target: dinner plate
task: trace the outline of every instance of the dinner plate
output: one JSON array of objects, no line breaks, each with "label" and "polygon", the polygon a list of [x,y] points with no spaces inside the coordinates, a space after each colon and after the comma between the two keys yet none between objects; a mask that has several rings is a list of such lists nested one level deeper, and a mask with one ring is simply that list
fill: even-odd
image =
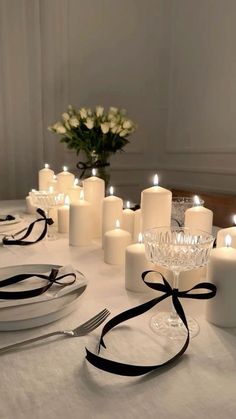
[{"label": "dinner plate", "polygon": [[[76,280],[74,284],[63,288],[57,286],[53,286],[45,293],[40,296],[19,300],[0,300],[0,331],[20,330],[27,329],[47,324],[59,319],[69,314],[78,307],[80,295],[82,296],[87,286],[87,280],[79,271],[75,271],[76,275]],[[61,265],[35,264],[30,265],[22,265],[0,268],[0,280],[19,274],[26,273],[48,273],[53,268],[61,269]],[[25,285],[29,290],[29,280],[16,284],[17,290],[22,289]],[[31,282],[34,288],[38,280],[36,276]],[[13,286],[7,288],[11,291]]]}]

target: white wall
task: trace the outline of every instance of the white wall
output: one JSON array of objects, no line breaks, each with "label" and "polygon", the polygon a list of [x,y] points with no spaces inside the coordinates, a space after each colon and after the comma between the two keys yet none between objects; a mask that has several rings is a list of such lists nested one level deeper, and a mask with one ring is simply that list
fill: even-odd
[{"label": "white wall", "polygon": [[170,63],[169,70],[169,92],[168,113],[166,123],[166,137],[162,143],[160,151],[160,166],[164,171],[164,175],[167,182],[174,186],[200,190],[221,191],[235,193],[236,189],[236,73],[236,57],[235,50],[236,28],[236,0],[172,0],[171,21]]},{"label": "white wall", "polygon": [[125,107],[131,117],[138,125],[138,130],[133,137],[124,154],[115,156],[112,160],[112,180],[119,194],[125,198],[137,201],[141,190],[156,169],[158,144],[165,128],[163,115],[167,112],[167,91],[168,75],[166,71],[168,58],[167,41],[168,36],[169,2],[162,0],[91,0],[0,0],[2,24],[0,42],[1,52],[0,69],[3,75],[1,79],[4,95],[0,93],[3,112],[0,112],[0,139],[2,147],[0,170],[1,179],[5,176],[5,182],[0,183],[0,198],[24,197],[29,189],[36,186],[38,170],[45,161],[50,163],[58,172],[66,162],[74,171],[77,159],[74,152],[68,152],[55,136],[47,131],[47,126],[58,119],[69,103],[79,107],[98,105]]}]

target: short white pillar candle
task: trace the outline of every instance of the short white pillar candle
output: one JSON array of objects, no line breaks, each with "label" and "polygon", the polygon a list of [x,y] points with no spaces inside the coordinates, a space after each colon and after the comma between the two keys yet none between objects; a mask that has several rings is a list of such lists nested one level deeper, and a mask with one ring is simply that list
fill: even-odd
[{"label": "short white pillar candle", "polygon": [[154,177],[154,186],[149,188],[142,191],[141,196],[142,223],[142,231],[151,228],[163,226],[170,226],[171,218],[172,192],[168,190],[159,186],[158,185],[158,178],[157,173]]},{"label": "short white pillar candle", "polygon": [[34,214],[35,216],[36,212],[36,208],[37,210],[36,205],[35,207],[32,201],[32,198],[29,194],[26,198],[26,212],[29,214]]},{"label": "short white pillar candle", "polygon": [[123,265],[125,261],[125,250],[127,246],[131,244],[132,240],[131,234],[128,232],[119,228],[120,224],[118,220],[116,222],[116,228],[112,230],[106,232],[104,236],[104,262],[108,264],[117,265]]},{"label": "short white pillar candle", "polygon": [[70,205],[69,198],[67,195],[65,198],[65,204],[62,206],[58,208],[58,232],[61,233],[68,233],[69,231],[69,209]]},{"label": "short white pillar candle", "polygon": [[84,180],[83,184],[84,192],[84,197],[91,205],[92,216],[91,221],[92,234],[93,238],[97,238],[101,237],[102,233],[102,209],[103,201],[105,194],[105,184],[104,180],[96,176],[96,169],[92,169],[92,176]]},{"label": "short white pillar candle", "polygon": [[186,228],[187,227],[191,229],[198,229],[207,232],[211,234],[212,230],[213,220],[213,212],[210,210],[200,205],[198,205],[198,202],[200,202],[198,197],[196,195],[195,200],[196,206],[190,208],[185,211],[185,220],[184,224]]},{"label": "short white pillar candle", "polygon": [[225,247],[216,248],[212,250],[207,269],[207,281],[215,284],[217,288],[217,292],[215,297],[207,301],[206,308],[206,317],[208,321],[218,326],[225,327],[236,327],[236,306],[235,302],[236,288],[236,249],[231,247],[231,238],[228,234],[225,239],[226,243]]},{"label": "short white pillar candle", "polygon": [[142,222],[141,213],[141,209],[138,209],[134,211],[134,225],[133,240],[135,243],[138,242],[140,232],[142,231]]},{"label": "short white pillar candle", "polygon": [[64,170],[57,175],[58,186],[58,190],[60,193],[64,193],[65,195],[68,193],[68,189],[72,188],[74,183],[75,177],[72,173],[68,172],[68,170],[66,166],[64,166],[63,169]]},{"label": "short white pillar candle", "polygon": [[126,249],[125,256],[125,288],[130,291],[139,292],[150,292],[150,288],[142,281],[141,275],[144,271],[148,270],[153,269],[153,265],[146,259],[145,252],[145,247],[142,241],[142,234],[139,234],[139,242],[134,244],[129,245]]},{"label": "short white pillar candle", "polygon": [[48,183],[53,180],[54,172],[54,171],[50,169],[49,164],[45,163],[45,167],[43,169],[39,170],[38,175],[39,190],[42,191],[47,191],[48,189]]},{"label": "short white pillar candle", "polygon": [[80,198],[80,193],[82,189],[78,184],[79,182],[80,181],[76,178],[72,187],[68,189],[67,193],[69,197],[71,203],[77,202]]},{"label": "short white pillar candle", "polygon": [[53,179],[48,182],[48,186],[47,190],[54,190],[52,191],[57,192],[58,189],[57,186],[58,183],[56,175],[53,175]]},{"label": "short white pillar candle", "polygon": [[80,194],[80,200],[71,204],[70,207],[69,238],[69,244],[72,246],[85,246],[90,244],[92,239],[91,222],[92,213],[91,209],[91,205],[88,201],[84,200],[84,194],[83,189]]},{"label": "short white pillar candle", "polygon": [[230,235],[232,240],[231,245],[231,247],[236,248],[236,215],[234,215],[233,218],[234,226],[222,229],[218,231],[217,236],[217,247],[221,247],[225,245],[225,239],[226,235]]},{"label": "short white pillar candle", "polygon": [[134,211],[130,209],[130,203],[131,202],[127,201],[125,210],[123,208],[122,217],[121,228],[126,231],[130,232],[130,233],[133,239],[134,227]]},{"label": "short white pillar candle", "polygon": [[116,223],[116,219],[121,220],[122,216],[123,206],[123,200],[118,197],[113,195],[114,191],[114,189],[111,185],[110,190],[110,196],[106,197],[103,199],[102,208],[102,245],[104,245],[104,234],[108,231],[113,230]]}]

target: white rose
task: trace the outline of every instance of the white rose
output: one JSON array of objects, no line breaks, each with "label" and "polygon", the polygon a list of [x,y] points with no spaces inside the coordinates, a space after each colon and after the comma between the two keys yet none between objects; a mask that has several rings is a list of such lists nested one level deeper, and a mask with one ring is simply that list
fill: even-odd
[{"label": "white rose", "polygon": [[96,109],[96,115],[97,117],[101,117],[102,116],[104,111],[104,107],[100,106],[97,106]]},{"label": "white rose", "polygon": [[123,130],[119,133],[120,137],[124,137],[128,134],[127,130]]},{"label": "white rose", "polygon": [[81,108],[79,111],[79,113],[81,117],[81,118],[86,119],[87,117],[87,110],[85,108]]},{"label": "white rose", "polygon": [[117,123],[116,120],[112,120],[110,123],[110,128],[112,128],[116,127]]},{"label": "white rose", "polygon": [[85,124],[88,129],[92,129],[94,126],[94,122],[92,118],[88,118],[86,122],[85,123]]},{"label": "white rose", "polygon": [[62,114],[62,118],[65,122],[69,120],[70,118],[69,114],[65,112],[65,113]]},{"label": "white rose", "polygon": [[57,123],[56,125],[56,129],[55,127],[57,133],[59,134],[63,134],[66,133],[66,129],[61,123]]},{"label": "white rose", "polygon": [[132,127],[132,121],[128,120],[125,120],[123,123],[123,128],[126,129],[131,129]]},{"label": "white rose", "polygon": [[76,118],[78,117],[72,116],[69,121],[70,126],[75,128],[79,126],[79,120]]},{"label": "white rose", "polygon": [[109,112],[113,114],[119,113],[118,112],[118,108],[114,107],[110,107]]},{"label": "white rose", "polygon": [[107,123],[102,123],[101,125],[101,129],[103,133],[104,134],[108,133],[109,129],[110,128],[109,123],[105,122]]}]

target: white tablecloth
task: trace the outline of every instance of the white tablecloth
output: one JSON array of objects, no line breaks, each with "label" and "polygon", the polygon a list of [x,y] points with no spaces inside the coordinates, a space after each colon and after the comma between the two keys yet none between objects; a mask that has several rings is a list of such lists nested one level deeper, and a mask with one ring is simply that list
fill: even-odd
[{"label": "white tablecloth", "polygon": [[[195,418],[214,419],[219,418],[236,419],[236,329],[220,329],[206,322],[204,315],[204,301],[182,301],[187,313],[195,315],[200,325],[200,334],[192,340],[186,353],[176,365],[152,374],[138,378],[120,377],[96,369],[85,360],[85,346],[94,351],[97,345],[101,327],[86,337],[46,341],[26,349],[0,356],[0,419],[46,418],[70,419],[75,418],[124,419],[135,418],[188,419]],[[1,266],[36,263],[72,264],[86,275],[89,284],[75,311],[65,318],[45,326],[23,331],[0,332],[0,346],[5,345],[46,332],[74,327],[105,307],[111,311],[112,315],[152,298],[153,293],[137,294],[125,291],[123,267],[105,265],[103,261],[103,252],[97,242],[90,247],[69,247],[67,236],[61,236],[57,241],[44,241],[28,247],[9,246],[0,248]],[[104,338],[109,349],[101,354],[123,362],[154,364],[164,360],[171,353],[177,351],[177,344],[163,345],[149,327],[149,320],[155,309],[121,326]],[[6,208],[10,211],[22,207],[22,202],[9,202],[1,204],[1,211]],[[170,301],[159,304],[159,310],[164,308],[169,309]]]}]

